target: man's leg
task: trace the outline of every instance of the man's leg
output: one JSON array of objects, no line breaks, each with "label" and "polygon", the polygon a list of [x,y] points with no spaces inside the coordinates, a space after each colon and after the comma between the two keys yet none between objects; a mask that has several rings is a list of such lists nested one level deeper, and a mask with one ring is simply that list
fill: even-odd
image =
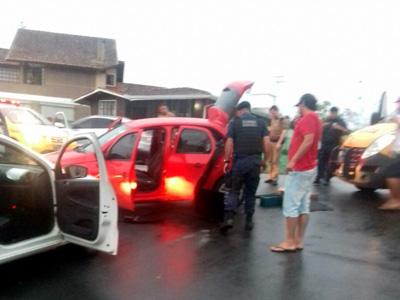
[{"label": "man's leg", "polygon": [[283,213],[285,217],[285,240],[279,244],[270,248],[271,251],[276,252],[282,252],[295,251],[297,247],[296,239],[296,235],[297,229],[299,222],[299,210],[301,195],[301,183],[298,182],[298,176],[297,172],[290,172],[287,176],[285,182],[285,190],[283,202]]},{"label": "man's leg", "polygon": [[266,183],[270,183],[272,180],[272,156],[273,146],[271,142],[268,142],[267,147],[267,160],[266,158],[267,163],[266,170],[267,178],[265,181]]},{"label": "man's leg", "polygon": [[306,228],[308,224],[309,218],[309,214],[301,214],[298,219],[298,223],[296,233],[295,239],[296,243],[296,248],[301,250],[304,246],[304,237]]},{"label": "man's leg", "polygon": [[330,151],[328,146],[322,146],[321,150],[321,155],[319,159],[318,166],[319,164],[319,170],[320,168],[322,169],[318,171],[319,174],[317,175],[319,178],[324,180],[324,182],[326,182],[328,167]]},{"label": "man's leg", "polygon": [[254,226],[253,221],[253,216],[255,209],[255,196],[259,183],[260,167],[260,163],[259,159],[253,158],[249,158],[246,165],[247,171],[244,177],[244,190],[243,195],[245,203],[246,221],[246,230],[252,230]]},{"label": "man's leg", "polygon": [[276,183],[278,179],[279,169],[279,152],[281,152],[276,149],[276,143],[273,144],[272,154],[272,158],[271,167],[272,165],[271,178],[273,179],[273,183]]},{"label": "man's leg", "polygon": [[320,148],[318,154],[318,171],[317,176],[314,182],[314,183],[318,184],[321,178],[323,178],[324,174],[323,154],[323,148]]},{"label": "man's leg", "polygon": [[330,163],[331,159],[331,156],[333,151],[336,146],[334,145],[333,145],[328,148],[330,149],[327,149],[326,158],[326,164],[325,179],[328,184],[330,180],[332,178],[332,174],[333,172],[332,167]]},{"label": "man's leg", "polygon": [[315,170],[311,170],[309,171],[301,172],[299,175],[300,188],[298,192],[302,193],[303,197],[301,199],[299,210],[299,216],[298,223],[295,240],[296,240],[296,248],[300,250],[304,248],[304,238],[307,225],[309,220],[310,206],[311,197],[312,189],[312,181],[315,176]]},{"label": "man's leg", "polygon": [[240,164],[241,164],[240,160],[235,162],[232,171],[232,186],[230,192],[225,196],[224,203],[224,221],[220,229],[222,233],[226,233],[230,229],[233,227],[233,219],[236,209],[238,205],[240,192],[242,185],[242,177],[240,173]]},{"label": "man's leg", "polygon": [[390,191],[390,196],[389,200],[379,207],[379,209],[386,210],[400,210],[400,178],[388,178],[387,180],[387,184]]}]

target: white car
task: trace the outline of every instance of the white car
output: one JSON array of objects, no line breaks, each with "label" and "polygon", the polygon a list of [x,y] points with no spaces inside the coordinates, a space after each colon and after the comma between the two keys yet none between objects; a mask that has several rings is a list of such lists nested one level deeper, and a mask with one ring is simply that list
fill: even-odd
[{"label": "white car", "polygon": [[55,121],[54,125],[62,129],[66,130],[70,137],[78,134],[87,133],[94,133],[98,137],[102,135],[111,129],[117,126],[122,123],[125,123],[131,121],[131,119],[122,117],[110,116],[93,115],[79,119],[69,124],[64,113],[62,112],[57,112],[55,116]]},{"label": "white car", "polygon": [[[55,165],[23,145],[5,136],[0,134],[0,264],[13,260],[57,247],[69,242],[115,255],[118,247],[118,228],[117,223],[118,213],[116,196],[109,182],[104,158],[99,143],[95,137],[91,135],[77,136],[65,144]],[[85,167],[77,165],[63,165],[63,155],[68,146],[82,140],[86,143],[92,143],[98,167],[98,176],[89,176]]]}]

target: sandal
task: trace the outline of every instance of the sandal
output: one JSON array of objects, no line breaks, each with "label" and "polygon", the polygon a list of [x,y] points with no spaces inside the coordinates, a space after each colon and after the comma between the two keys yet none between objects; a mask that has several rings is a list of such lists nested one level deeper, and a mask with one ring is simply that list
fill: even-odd
[{"label": "sandal", "polygon": [[279,246],[274,246],[270,247],[270,251],[272,252],[279,253],[290,253],[295,252],[299,249],[295,248],[291,249],[289,248],[285,248],[281,246],[277,245]]}]

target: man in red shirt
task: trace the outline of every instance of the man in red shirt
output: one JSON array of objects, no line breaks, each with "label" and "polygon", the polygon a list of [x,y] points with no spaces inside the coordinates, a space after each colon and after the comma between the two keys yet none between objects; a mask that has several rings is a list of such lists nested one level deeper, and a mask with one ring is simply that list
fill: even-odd
[{"label": "man in red shirt", "polygon": [[308,221],[310,209],[310,197],[312,189],[312,184],[316,174],[318,147],[322,130],[322,123],[317,113],[315,113],[317,101],[313,95],[309,94],[304,94],[297,105],[299,109],[300,117],[296,122],[294,132],[289,149],[287,169],[288,173],[285,182],[285,192],[283,202],[283,213],[286,219],[286,237],[284,241],[278,245],[271,247],[271,251],[281,253],[302,250],[304,245],[303,240],[305,231]]}]

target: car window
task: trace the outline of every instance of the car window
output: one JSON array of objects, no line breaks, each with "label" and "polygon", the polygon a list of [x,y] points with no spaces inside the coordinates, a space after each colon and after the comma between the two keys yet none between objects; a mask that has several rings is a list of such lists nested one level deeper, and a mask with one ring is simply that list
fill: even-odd
[{"label": "car window", "polygon": [[108,128],[111,124],[114,121],[111,119],[97,118],[93,118],[92,121],[92,128]]},{"label": "car window", "polygon": [[135,143],[136,138],[136,134],[132,133],[124,136],[119,139],[112,147],[108,155],[108,159],[127,160],[131,158],[133,147]]},{"label": "car window", "polygon": [[180,136],[178,145],[177,149],[177,153],[210,153],[211,149],[211,142],[206,132],[193,129],[184,129]]},{"label": "car window", "polygon": [[86,119],[88,120],[83,120],[79,122],[74,123],[70,126],[74,129],[85,128],[93,128],[92,125],[92,119]]},{"label": "car window", "polygon": [[12,123],[17,124],[22,124],[41,125],[49,125],[50,123],[39,115],[29,110],[20,108],[3,108],[2,111],[3,113]]},{"label": "car window", "polygon": [[37,165],[39,164],[28,156],[28,155],[21,151],[13,148],[9,146],[2,143],[0,143],[0,164],[4,164],[25,165]]},{"label": "car window", "polygon": [[[101,146],[102,146],[109,141],[113,139],[128,129],[125,125],[121,125],[109,131],[108,131],[99,137],[98,136],[98,140]],[[92,143],[87,144],[85,143],[83,144],[79,144],[76,148],[75,146],[75,151],[80,152],[94,152]]]}]

